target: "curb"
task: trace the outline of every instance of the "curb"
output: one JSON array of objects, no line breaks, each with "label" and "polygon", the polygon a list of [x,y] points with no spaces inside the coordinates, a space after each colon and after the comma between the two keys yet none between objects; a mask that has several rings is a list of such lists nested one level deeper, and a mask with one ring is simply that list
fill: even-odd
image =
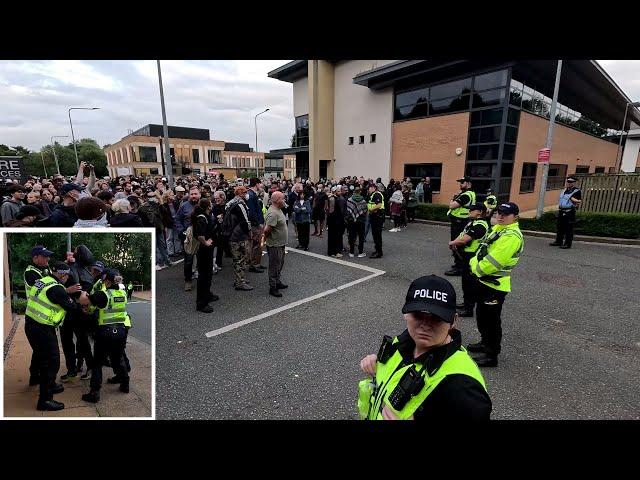
[{"label": "curb", "polygon": [[[611,244],[615,244],[631,246],[640,246],[640,239],[630,239],[606,237],[600,237],[584,235],[574,235],[574,241],[579,241],[589,243]],[[525,230],[521,230],[524,235],[538,237],[555,238],[556,234],[553,232],[548,232]],[[414,222],[440,226],[449,226],[449,222],[419,219],[415,219]]]}]

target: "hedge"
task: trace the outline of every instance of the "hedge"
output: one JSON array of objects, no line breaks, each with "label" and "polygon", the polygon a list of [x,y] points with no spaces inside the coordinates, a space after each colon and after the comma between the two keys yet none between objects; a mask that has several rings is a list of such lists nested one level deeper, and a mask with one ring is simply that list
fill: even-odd
[{"label": "hedge", "polygon": [[[583,235],[618,238],[640,239],[640,215],[623,213],[605,213],[577,212],[576,224],[574,228],[575,234]],[[521,218],[519,222],[521,229],[548,232],[555,232],[557,223],[557,211],[544,212],[540,219],[530,218]],[[419,204],[416,213],[416,218],[427,220],[442,221],[449,221],[447,215],[448,207],[444,205],[432,204]]]},{"label": "hedge", "polygon": [[12,311],[17,314],[23,314],[26,310],[27,300],[22,298],[17,298],[12,300],[11,305],[12,303]]}]

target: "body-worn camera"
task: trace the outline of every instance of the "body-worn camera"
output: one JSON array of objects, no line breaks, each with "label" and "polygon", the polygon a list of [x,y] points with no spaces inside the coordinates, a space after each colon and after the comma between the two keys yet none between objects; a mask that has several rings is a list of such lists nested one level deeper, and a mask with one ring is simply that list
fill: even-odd
[{"label": "body-worn camera", "polygon": [[377,359],[380,363],[385,364],[393,354],[395,350],[393,346],[393,340],[391,336],[385,335],[381,346],[377,355]]},{"label": "body-worn camera", "polygon": [[389,403],[396,411],[400,411],[407,404],[410,399],[421,391],[424,386],[424,380],[420,374],[417,371],[414,365],[411,365],[404,373],[399,382],[390,395],[388,399]]}]

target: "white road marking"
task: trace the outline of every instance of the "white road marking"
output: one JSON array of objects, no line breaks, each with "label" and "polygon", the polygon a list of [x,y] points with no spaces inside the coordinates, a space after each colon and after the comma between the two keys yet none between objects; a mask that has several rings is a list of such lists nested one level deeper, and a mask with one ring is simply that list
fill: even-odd
[{"label": "white road marking", "polygon": [[298,306],[341,291],[384,274],[386,272],[382,270],[359,264],[310,252],[285,247],[289,251],[317,258],[342,265],[367,271],[371,273],[370,275],[350,282],[306,298],[301,299],[277,308],[209,332],[205,333],[206,338],[211,338],[255,322],[293,308]]}]

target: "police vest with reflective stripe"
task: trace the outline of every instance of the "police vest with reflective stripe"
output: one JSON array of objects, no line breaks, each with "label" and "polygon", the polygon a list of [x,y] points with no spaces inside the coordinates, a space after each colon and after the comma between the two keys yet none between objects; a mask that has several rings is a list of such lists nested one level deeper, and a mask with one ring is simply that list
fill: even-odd
[{"label": "police vest with reflective stripe", "polygon": [[[449,375],[461,374],[466,375],[478,381],[486,391],[485,381],[479,369],[463,347],[461,348],[443,362],[439,369],[431,377],[424,369],[424,365],[417,363],[403,364],[403,357],[397,349],[385,364],[378,361],[376,369],[376,387],[375,394],[371,396],[369,412],[366,418],[372,420],[382,420],[382,409],[386,405],[402,420],[410,418],[439,384],[443,380]],[[406,403],[400,411],[396,410],[386,401],[398,384],[403,375],[413,364],[424,379],[424,387]],[[398,338],[394,337],[393,344],[398,344]]]},{"label": "police vest with reflective stripe", "polygon": [[[367,205],[368,207],[368,211],[374,214],[382,214],[384,211],[385,205],[384,200],[384,196],[381,192],[377,191],[374,191],[371,195]],[[382,205],[380,209],[372,211],[371,209],[377,204],[373,202],[373,196],[377,194],[380,196],[381,200],[381,205]]]},{"label": "police vest with reflective stripe", "polygon": [[[486,220],[480,219],[475,219],[466,224],[458,238],[461,238],[465,235],[469,235],[469,229],[473,226],[478,225],[482,225],[485,227],[487,234],[489,231],[489,226]],[[465,246],[464,251],[472,253],[476,252],[480,246],[481,240],[477,239],[473,239],[469,244]]]},{"label": "police vest with reflective stripe", "polygon": [[28,265],[23,275],[24,285],[25,283],[25,289],[27,300],[35,294],[38,289],[34,286],[28,286],[26,279],[26,272],[32,271],[36,273],[41,278],[48,275],[48,268],[44,267],[41,269],[33,265]]},{"label": "police vest with reflective stripe", "polygon": [[450,209],[446,214],[458,218],[468,218],[469,211],[468,207],[476,202],[476,193],[472,190],[467,190],[460,194],[468,194],[471,200],[463,206],[462,205],[454,209]]},{"label": "police vest with reflective stripe", "polygon": [[580,190],[576,188],[571,191],[572,192],[566,193],[566,188],[561,194],[559,200],[559,208],[565,209],[574,208],[576,207],[574,203],[571,201],[571,197],[577,192]]},{"label": "police vest with reflective stripe", "polygon": [[[499,291],[510,292],[511,288],[510,278],[512,269],[517,265],[521,254],[524,248],[524,239],[519,227],[518,222],[508,225],[493,225],[491,233],[484,238],[480,245],[475,257],[470,260],[470,269],[480,280],[484,284]],[[505,258],[503,254],[499,253],[507,243],[512,243],[515,251],[509,258]],[[490,264],[498,270],[490,272],[482,269],[482,262],[489,262],[484,268]],[[489,277],[483,280],[482,276]]]},{"label": "police vest with reflective stripe", "polygon": [[98,325],[121,323],[128,327],[131,326],[130,320],[126,310],[127,298],[126,292],[119,290],[108,289],[103,292],[107,295],[107,307],[99,309],[98,320]]},{"label": "police vest with reflective stripe", "polygon": [[[102,280],[97,280],[93,285],[91,290],[89,293],[91,296],[99,291],[106,291],[107,290]],[[90,314],[91,314],[98,310],[98,308],[97,307],[93,305],[89,305],[87,309]]]},{"label": "police vest with reflective stripe", "polygon": [[61,324],[65,316],[65,311],[61,306],[50,301],[46,295],[49,289],[57,285],[63,286],[56,279],[50,276],[45,276],[34,283],[36,290],[32,296],[28,299],[25,314],[37,322],[46,325],[56,327]]},{"label": "police vest with reflective stripe", "polygon": [[487,195],[487,196],[484,202],[485,207],[489,210],[493,209],[497,204],[497,197],[494,195]]}]

